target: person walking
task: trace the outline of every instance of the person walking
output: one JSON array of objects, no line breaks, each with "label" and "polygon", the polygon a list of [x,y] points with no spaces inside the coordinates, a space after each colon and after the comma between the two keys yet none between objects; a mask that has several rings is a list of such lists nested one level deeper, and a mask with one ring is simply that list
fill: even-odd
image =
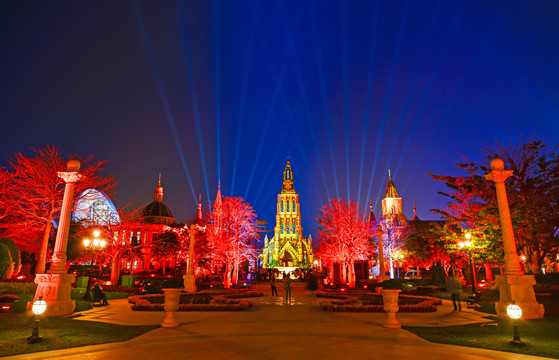
[{"label": "person walking", "polygon": [[291,304],[291,293],[292,287],[291,283],[292,281],[289,273],[288,273],[285,279],[285,299],[286,303]]},{"label": "person walking", "polygon": [[318,281],[315,276],[314,274],[311,274],[309,279],[308,286],[312,293],[312,299],[315,299],[316,295],[316,291],[318,288]]},{"label": "person walking", "polygon": [[454,311],[459,310],[457,311],[461,311],[461,308],[460,295],[462,291],[461,285],[460,278],[452,275],[452,272],[448,278],[447,276],[446,285],[447,290],[451,295],[454,307]]},{"label": "person walking", "polygon": [[272,296],[278,296],[276,285],[275,273],[271,273],[270,276],[270,282],[271,286]]}]

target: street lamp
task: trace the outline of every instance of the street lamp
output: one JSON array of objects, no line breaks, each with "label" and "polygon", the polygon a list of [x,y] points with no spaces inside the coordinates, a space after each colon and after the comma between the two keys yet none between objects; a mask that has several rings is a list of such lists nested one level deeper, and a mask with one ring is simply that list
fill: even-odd
[{"label": "street lamp", "polygon": [[96,251],[101,250],[105,248],[107,244],[106,240],[102,239],[99,238],[100,234],[101,234],[100,230],[94,230],[93,233],[94,237],[93,240],[91,240],[87,238],[83,240],[83,244],[86,249],[88,250],[92,250],[93,252],[91,262],[92,267],[93,267],[95,258],[95,255]]},{"label": "street lamp", "polygon": [[398,250],[395,254],[396,259],[397,263],[397,275],[399,279],[400,277],[400,261],[404,259],[404,254],[403,254],[399,251]]},{"label": "street lamp", "polygon": [[32,309],[33,314],[34,312],[34,323],[32,333],[32,335],[26,340],[30,343],[42,342],[42,338],[39,335],[39,329],[40,315],[45,312],[47,306],[46,301],[42,300],[42,296],[40,296],[38,301],[33,302]]},{"label": "street lamp", "polygon": [[507,307],[507,314],[513,321],[514,334],[513,339],[510,343],[511,345],[518,346],[525,346],[525,344],[520,338],[517,324],[517,320],[521,318],[522,316],[522,310],[514,301],[509,305]]},{"label": "street lamp", "polygon": [[466,232],[465,237],[466,241],[462,241],[458,243],[459,248],[466,248],[466,249],[468,253],[470,266],[472,277],[472,295],[475,296],[476,292],[476,286],[475,288],[476,278],[475,269],[472,258],[471,253],[472,242],[470,241],[471,239],[471,234]]}]

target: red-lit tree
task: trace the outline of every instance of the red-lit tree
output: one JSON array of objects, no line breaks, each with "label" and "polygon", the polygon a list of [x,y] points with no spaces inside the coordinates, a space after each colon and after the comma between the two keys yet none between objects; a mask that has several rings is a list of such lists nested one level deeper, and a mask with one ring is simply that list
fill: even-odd
[{"label": "red-lit tree", "polygon": [[343,199],[338,200],[332,200],[321,208],[317,220],[319,222],[317,255],[327,262],[340,264],[342,283],[346,283],[346,278],[350,286],[355,286],[355,276],[354,265],[355,261],[370,258],[374,246],[370,241],[374,234],[367,217],[364,212],[359,210],[357,203],[351,202],[347,202]]},{"label": "red-lit tree", "polygon": [[[1,200],[7,202],[6,206],[10,209],[10,215],[3,220],[1,227],[2,235],[11,237],[22,249],[39,252],[36,273],[44,273],[49,238],[52,228],[52,221],[58,219],[64,192],[64,181],[58,177],[57,172],[66,171],[66,161],[56,147],[47,145],[44,149],[33,149],[34,156],[30,157],[18,152],[9,162],[13,170],[7,196]],[[110,192],[115,184],[114,179],[110,176],[105,177],[100,175],[105,161],[93,161],[92,156],[82,158],[71,155],[70,159],[78,159],[81,163],[80,173],[84,176],[80,182],[76,183],[75,193],[80,195],[85,189],[93,188],[106,193]]]},{"label": "red-lit tree", "polygon": [[212,251],[213,259],[218,263],[225,265],[224,278],[224,287],[229,288],[231,284],[236,284],[238,276],[239,266],[242,261],[253,259],[256,255],[256,250],[253,245],[253,240],[257,239],[262,229],[261,225],[256,222],[256,214],[252,207],[240,197],[224,197],[222,202],[219,197],[213,205],[213,211],[209,214],[206,232]]},{"label": "red-lit tree", "polygon": [[[430,175],[433,179],[445,182],[450,192],[439,192],[450,199],[446,208],[433,211],[452,222],[474,230],[476,234],[485,242],[491,245],[489,249],[499,249],[502,245],[499,217],[494,184],[483,177],[491,171],[488,165],[491,160],[498,157],[504,160],[505,166],[513,171],[513,175],[506,182],[511,217],[519,252],[524,255],[534,273],[541,273],[541,261],[550,253],[554,259],[559,245],[559,234],[556,227],[559,222],[559,155],[555,153],[556,149],[545,144],[541,141],[531,140],[518,145],[504,146],[498,144],[493,148],[484,149],[486,156],[482,164],[465,159],[456,166],[466,175],[454,176]],[[473,253],[474,258],[489,252],[485,251]],[[499,254],[492,254],[493,259]]]}]

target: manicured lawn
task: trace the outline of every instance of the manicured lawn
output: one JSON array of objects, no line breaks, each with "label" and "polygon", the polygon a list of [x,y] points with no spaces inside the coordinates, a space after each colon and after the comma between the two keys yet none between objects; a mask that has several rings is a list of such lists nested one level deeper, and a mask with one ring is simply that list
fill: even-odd
[{"label": "manicured lawn", "polygon": [[0,318],[0,357],[18,354],[67,348],[105,343],[125,341],[158,327],[159,326],[126,326],[95,322],[74,320],[66,318],[50,317],[41,319],[39,332],[44,342],[29,344],[26,339],[31,335],[33,318],[27,314],[1,313]]},{"label": "manicured lawn", "polygon": [[521,339],[526,343],[526,347],[517,347],[509,344],[513,337],[513,328],[511,320],[498,318],[490,315],[495,313],[494,301],[484,301],[481,308],[475,310],[488,313],[488,318],[494,320],[489,323],[442,327],[418,327],[404,326],[405,329],[429,341],[448,344],[475,347],[540,356],[559,358],[559,348],[557,344],[557,334],[559,334],[559,315],[555,309],[559,308],[559,303],[555,301],[540,301],[546,307],[546,319],[520,320],[518,324]]}]

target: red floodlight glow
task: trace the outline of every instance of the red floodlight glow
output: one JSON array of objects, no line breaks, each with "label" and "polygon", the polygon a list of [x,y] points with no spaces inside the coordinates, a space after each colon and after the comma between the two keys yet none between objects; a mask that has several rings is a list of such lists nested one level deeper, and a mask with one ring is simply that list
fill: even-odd
[{"label": "red floodlight glow", "polygon": [[10,310],[11,306],[9,305],[2,305],[1,308],[4,312],[5,311]]}]

